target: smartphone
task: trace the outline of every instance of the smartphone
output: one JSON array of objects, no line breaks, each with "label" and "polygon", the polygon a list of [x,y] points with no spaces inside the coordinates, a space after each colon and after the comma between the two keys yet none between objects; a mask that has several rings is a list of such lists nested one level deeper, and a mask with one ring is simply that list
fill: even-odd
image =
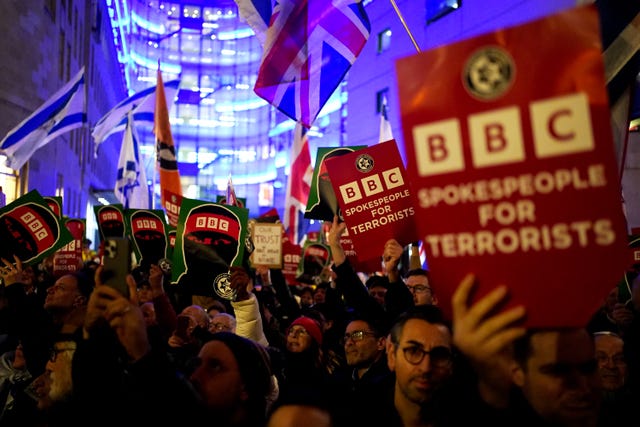
[{"label": "smartphone", "polygon": [[109,237],[105,241],[103,255],[103,267],[101,277],[103,284],[110,286],[116,289],[128,298],[129,294],[126,278],[130,272],[131,266],[131,244],[129,238]]}]

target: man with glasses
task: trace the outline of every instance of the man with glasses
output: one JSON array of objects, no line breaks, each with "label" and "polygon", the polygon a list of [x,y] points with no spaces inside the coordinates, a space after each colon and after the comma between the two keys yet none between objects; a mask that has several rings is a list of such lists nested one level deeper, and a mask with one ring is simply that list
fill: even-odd
[{"label": "man with glasses", "polygon": [[[358,313],[352,316],[345,330],[343,341],[346,362],[346,366],[335,373],[330,377],[334,411],[334,417],[337,425],[358,425],[362,422],[360,412],[352,410],[356,407],[368,407],[372,397],[384,395],[385,391],[393,386],[393,378],[388,368],[385,351],[387,330],[381,320],[369,314]],[[343,404],[350,401],[349,405]]]},{"label": "man with glasses", "polygon": [[386,345],[386,353],[389,368],[395,375],[395,381],[384,393],[380,393],[369,402],[369,407],[378,409],[371,413],[370,425],[401,426],[429,426],[446,414],[441,414],[440,397],[453,375],[452,334],[444,319],[440,309],[432,305],[425,305],[411,308],[400,316],[392,327]]},{"label": "man with glasses", "polygon": [[419,268],[410,270],[406,273],[404,281],[407,288],[411,293],[413,297],[413,302],[415,306],[428,305],[437,305],[438,301],[430,284],[429,272],[423,269]]}]

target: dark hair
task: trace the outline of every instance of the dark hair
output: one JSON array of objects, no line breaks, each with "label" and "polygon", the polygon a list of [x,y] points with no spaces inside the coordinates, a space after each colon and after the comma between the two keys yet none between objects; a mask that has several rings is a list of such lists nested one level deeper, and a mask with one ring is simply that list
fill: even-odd
[{"label": "dark hair", "polygon": [[77,282],[77,286],[80,293],[88,300],[92,293],[95,286],[94,275],[94,271],[90,269],[84,269],[84,268],[70,274],[75,277]]},{"label": "dark hair", "polygon": [[372,275],[366,280],[365,285],[368,289],[370,289],[374,287],[383,287],[387,289],[389,285],[389,281],[387,276]]},{"label": "dark hair", "polygon": [[397,347],[400,341],[400,337],[405,325],[409,320],[414,319],[422,320],[431,324],[438,324],[446,326],[450,331],[451,329],[449,323],[445,321],[442,311],[437,306],[431,305],[422,305],[420,306],[415,306],[400,314],[391,328],[390,333],[391,342]]},{"label": "dark hair", "polygon": [[273,375],[269,353],[265,347],[253,341],[229,332],[219,332],[212,334],[208,334],[208,338],[204,342],[213,341],[221,341],[230,349],[236,359],[241,377],[248,395],[247,405],[249,414],[254,417],[254,421],[263,420],[266,418],[267,405],[268,396],[272,390],[271,376]]},{"label": "dark hair", "polygon": [[385,322],[383,316],[377,315],[373,313],[369,313],[361,311],[356,311],[348,318],[348,323],[355,321],[361,321],[367,323],[369,327],[375,334],[376,338],[379,338],[385,336],[389,333],[389,329],[388,322]]},{"label": "dark hair", "polygon": [[216,310],[220,313],[226,313],[227,311],[225,305],[221,302],[215,299],[207,309],[207,313],[211,310]]},{"label": "dark hair", "polygon": [[408,271],[407,272],[404,276],[405,280],[406,279],[412,276],[422,276],[426,277],[430,280],[431,280],[429,271],[426,270],[421,268],[415,268],[417,269],[412,269]]}]

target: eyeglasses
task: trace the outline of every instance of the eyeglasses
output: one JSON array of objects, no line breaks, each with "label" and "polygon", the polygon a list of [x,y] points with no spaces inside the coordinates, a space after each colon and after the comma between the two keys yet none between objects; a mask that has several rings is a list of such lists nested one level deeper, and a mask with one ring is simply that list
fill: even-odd
[{"label": "eyeglasses", "polygon": [[50,356],[49,360],[52,362],[55,362],[58,354],[67,351],[75,351],[77,347],[73,346],[69,346],[67,347],[55,348],[51,350]]},{"label": "eyeglasses", "polygon": [[617,354],[613,356],[609,356],[604,353],[596,353],[596,359],[599,365],[610,363],[617,367],[624,366],[626,365],[626,361],[623,354]]},{"label": "eyeglasses", "polygon": [[212,329],[216,331],[230,331],[233,329],[230,326],[222,323],[212,323]]},{"label": "eyeglasses", "polygon": [[348,341],[350,339],[354,341],[355,342],[364,340],[365,337],[369,335],[375,336],[375,333],[371,331],[360,330],[349,333],[345,333],[344,337],[343,338],[344,342]]},{"label": "eyeglasses", "polygon": [[413,293],[420,293],[418,294],[424,293],[428,291],[431,291],[431,288],[429,286],[423,285],[418,285],[412,286],[406,285],[410,292]]},{"label": "eyeglasses", "polygon": [[295,328],[297,329],[291,328],[286,335],[294,337],[303,336],[307,336],[310,334],[303,328]]},{"label": "eyeglasses", "polygon": [[438,368],[448,367],[452,362],[453,356],[451,351],[449,348],[442,346],[438,346],[434,347],[429,351],[424,350],[422,347],[415,346],[405,347],[402,351],[406,360],[406,361],[413,365],[417,365],[421,363],[426,355],[429,355],[431,364]]}]

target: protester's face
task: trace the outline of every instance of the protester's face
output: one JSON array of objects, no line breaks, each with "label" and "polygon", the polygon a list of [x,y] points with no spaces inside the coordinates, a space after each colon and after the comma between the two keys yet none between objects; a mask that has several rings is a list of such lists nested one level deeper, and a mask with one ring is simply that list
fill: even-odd
[{"label": "protester's face", "polygon": [[300,325],[293,325],[288,331],[286,339],[286,347],[288,351],[295,353],[303,352],[311,347],[313,339],[304,327]]},{"label": "protester's face", "polygon": [[152,302],[146,302],[140,306],[143,317],[146,325],[151,326],[157,324],[157,320],[154,306]]},{"label": "protester's face", "polygon": [[598,361],[598,371],[600,375],[602,383],[602,387],[606,390],[614,391],[620,388],[624,385],[627,374],[627,364],[625,360],[623,348],[624,342],[621,338],[613,335],[597,335],[595,339],[596,360]]},{"label": "protester's face", "polygon": [[308,307],[312,305],[313,303],[313,296],[312,294],[309,290],[308,292],[304,292],[300,295],[301,305],[304,307]]},{"label": "protester's face", "polygon": [[313,302],[316,304],[321,304],[325,302],[326,296],[326,289],[322,288],[317,288],[314,293],[313,298]]},{"label": "protester's face", "polygon": [[209,330],[213,333],[220,332],[230,332],[235,333],[235,329],[234,320],[229,314],[225,313],[220,313],[213,317],[211,321]]},{"label": "protester's face", "polygon": [[413,295],[413,301],[415,306],[424,305],[430,305],[435,303],[432,289],[426,276],[415,275],[409,277],[405,280],[405,284]]},{"label": "protester's face", "polygon": [[204,329],[208,329],[209,323],[209,316],[204,309],[196,305],[185,307],[181,313],[182,314],[190,316],[196,320],[197,325]]},{"label": "protester's face", "polygon": [[150,286],[144,285],[137,290],[137,293],[138,301],[140,304],[152,301],[153,299],[151,288]]},{"label": "protester's face", "polygon": [[537,413],[549,423],[561,425],[578,425],[582,423],[588,424],[597,417],[600,391],[600,382],[592,339],[586,330],[573,330],[569,331],[547,331],[535,333],[531,338],[531,354],[524,367],[517,368],[514,373],[514,383],[522,389],[526,398]]},{"label": "protester's face", "polygon": [[237,360],[227,345],[220,341],[209,341],[203,345],[199,353],[200,363],[191,375],[190,380],[201,396],[206,407],[214,410],[223,411],[233,408],[243,399],[244,388]]},{"label": "protester's face", "polygon": [[[344,346],[347,364],[352,367],[365,367],[373,363],[385,349],[385,339],[376,337],[366,321],[356,320],[349,323],[346,328]],[[357,332],[363,332],[361,335]]]},{"label": "protester's face", "polygon": [[431,356],[426,354],[419,364],[411,364],[405,355],[405,350],[415,352],[416,348],[425,351],[430,351],[436,347],[444,347],[451,350],[451,336],[448,330],[444,325],[432,324],[420,319],[409,319],[404,326],[397,347],[391,342],[387,342],[387,351],[388,363],[390,370],[395,371],[396,379],[396,392],[400,392],[403,398],[415,404],[421,404],[431,399],[433,394],[452,374],[452,363],[432,363]]},{"label": "protester's face", "polygon": [[72,361],[75,350],[75,342],[59,342],[54,345],[50,360],[46,363],[46,370],[50,372],[50,384],[49,397],[52,402],[59,402],[64,401],[70,397],[73,392],[72,369]]},{"label": "protester's face", "polygon": [[387,290],[385,287],[381,286],[372,286],[369,290],[369,295],[373,297],[379,304],[384,306],[385,302],[385,297]]},{"label": "protester's face", "polygon": [[44,305],[44,308],[51,311],[69,311],[82,302],[82,296],[78,288],[76,278],[72,275],[65,275],[58,279],[52,286],[47,289],[47,294]]}]

